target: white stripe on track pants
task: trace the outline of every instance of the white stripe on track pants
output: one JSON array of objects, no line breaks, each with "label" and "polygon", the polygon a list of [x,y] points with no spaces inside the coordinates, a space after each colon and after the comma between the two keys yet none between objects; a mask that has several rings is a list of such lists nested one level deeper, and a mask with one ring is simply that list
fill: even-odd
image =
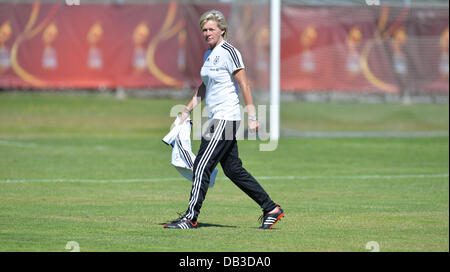
[{"label": "white stripe on track pants", "polygon": [[250,173],[249,173],[242,167],[242,163],[239,157],[237,141],[235,135],[240,122],[236,121],[216,120],[211,121],[209,129],[202,138],[200,148],[195,160],[193,171],[194,172],[193,183],[186,217],[191,221],[196,222],[208,189],[210,175],[220,161],[225,175],[236,185],[260,206],[265,213],[274,209],[277,205],[270,198],[266,192]]}]

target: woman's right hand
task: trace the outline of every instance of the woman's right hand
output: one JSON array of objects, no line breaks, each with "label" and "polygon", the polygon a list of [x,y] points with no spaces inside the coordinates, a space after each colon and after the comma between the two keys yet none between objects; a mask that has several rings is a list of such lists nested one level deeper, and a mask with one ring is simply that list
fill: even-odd
[{"label": "woman's right hand", "polygon": [[180,120],[179,125],[183,124],[184,121],[190,116],[190,112],[186,110],[184,110],[181,115],[180,118]]}]

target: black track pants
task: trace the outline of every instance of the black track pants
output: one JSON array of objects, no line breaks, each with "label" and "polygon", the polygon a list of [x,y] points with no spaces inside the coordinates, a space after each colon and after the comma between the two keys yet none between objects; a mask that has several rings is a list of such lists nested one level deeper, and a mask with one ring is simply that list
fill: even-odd
[{"label": "black track pants", "polygon": [[270,198],[266,192],[251,174],[250,174],[242,167],[242,163],[239,157],[237,141],[235,136],[240,121],[212,120],[209,128],[202,138],[201,145],[194,164],[193,173],[194,171],[193,183],[186,217],[194,222],[196,221],[207,192],[211,173],[220,161],[225,175],[260,206],[264,212],[270,211],[277,206]]}]

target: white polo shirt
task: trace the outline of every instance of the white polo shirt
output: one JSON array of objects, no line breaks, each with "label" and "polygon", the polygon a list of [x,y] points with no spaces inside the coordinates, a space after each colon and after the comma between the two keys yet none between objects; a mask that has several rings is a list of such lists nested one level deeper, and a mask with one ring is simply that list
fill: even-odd
[{"label": "white polo shirt", "polygon": [[226,41],[221,41],[214,49],[210,49],[205,52],[203,65],[200,72],[202,80],[206,87],[206,95],[205,102],[209,112],[209,119],[235,120],[241,120],[241,115],[239,98],[238,93],[238,85],[232,76],[235,71],[245,68],[240,52]]}]

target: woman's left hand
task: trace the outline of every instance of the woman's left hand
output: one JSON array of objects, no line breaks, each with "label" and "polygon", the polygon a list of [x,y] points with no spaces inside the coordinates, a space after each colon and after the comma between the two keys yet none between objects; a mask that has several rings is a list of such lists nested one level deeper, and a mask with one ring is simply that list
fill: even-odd
[{"label": "woman's left hand", "polygon": [[248,126],[250,133],[256,133],[258,131],[259,125],[259,124],[257,120],[248,120]]}]

